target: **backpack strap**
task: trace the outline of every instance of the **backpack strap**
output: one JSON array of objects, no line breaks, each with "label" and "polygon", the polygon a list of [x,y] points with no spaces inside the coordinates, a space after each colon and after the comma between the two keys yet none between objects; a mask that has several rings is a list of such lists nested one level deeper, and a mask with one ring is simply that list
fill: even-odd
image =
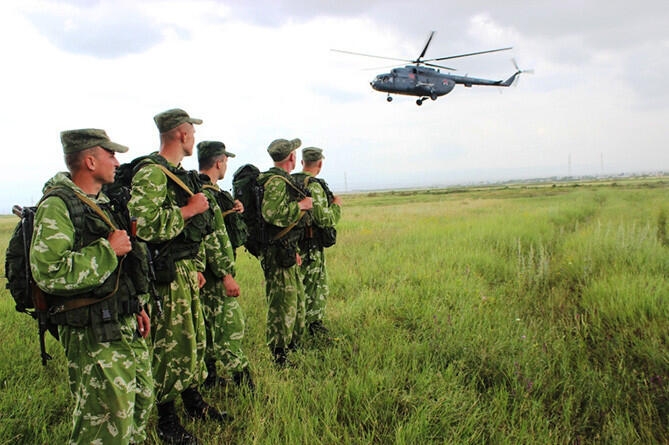
[{"label": "backpack strap", "polygon": [[279,178],[283,180],[288,185],[293,189],[298,192],[298,194],[305,198],[307,197],[302,190],[295,186],[295,184],[287,178],[283,176],[279,175],[272,175],[264,182],[263,187],[270,181],[275,178]]},{"label": "backpack strap", "polygon": [[136,171],[150,164],[158,166],[166,176],[170,179],[181,188],[190,196],[194,195],[193,191],[179,178],[163,164],[156,162],[150,157],[145,157],[137,166]]},{"label": "backpack strap", "polygon": [[[80,308],[104,301],[112,297],[118,290],[120,279],[122,266],[125,256],[120,259],[117,269],[116,283],[114,289],[107,295],[101,298],[74,298],[65,300],[52,305],[49,309],[49,314],[55,314]],[[104,212],[95,202],[87,196],[75,190],[60,186],[54,186],[46,191],[40,201],[40,203],[49,196],[56,196],[65,201],[66,205],[68,200],[63,194],[63,192],[70,192],[78,199],[92,210],[97,215],[114,231],[118,229],[108,216]],[[82,215],[71,215],[72,221],[76,228],[81,225]],[[68,211],[73,211],[71,210],[68,205]]]},{"label": "backpack strap", "polygon": [[[300,221],[306,212],[306,210],[300,210],[300,213],[296,221],[283,229],[272,238],[273,242],[281,238],[291,231]],[[275,178],[280,178],[301,195],[306,198],[306,195],[288,179],[280,175],[273,175],[266,180],[263,187],[270,181]]]},{"label": "backpack strap", "polygon": [[[203,187],[201,188],[206,189],[212,190],[216,193],[220,193],[220,191],[218,188],[211,184],[205,184],[201,186]],[[230,214],[234,213],[237,211],[233,209],[230,209],[225,211],[221,210],[222,216],[224,218]]]},{"label": "backpack strap", "polygon": [[194,194],[187,185],[172,172],[166,167],[160,164],[156,164],[165,174],[170,179],[185,191],[187,192],[189,196],[193,196]]}]

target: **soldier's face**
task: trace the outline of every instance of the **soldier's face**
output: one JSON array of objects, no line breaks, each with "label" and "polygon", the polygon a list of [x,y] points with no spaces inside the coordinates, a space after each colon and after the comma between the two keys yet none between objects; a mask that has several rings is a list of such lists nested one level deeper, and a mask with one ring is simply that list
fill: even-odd
[{"label": "soldier's face", "polygon": [[192,124],[189,123],[185,125],[184,130],[183,145],[186,156],[190,156],[193,154],[194,142],[194,137],[195,129]]},{"label": "soldier's face", "polygon": [[97,180],[104,184],[111,183],[114,181],[115,171],[120,164],[113,151],[107,150],[98,146],[93,155],[95,159],[95,167],[94,174]]},{"label": "soldier's face", "polygon": [[220,172],[219,179],[223,179],[227,170],[227,160],[228,160],[227,156],[222,156],[220,160],[219,161],[219,168]]}]

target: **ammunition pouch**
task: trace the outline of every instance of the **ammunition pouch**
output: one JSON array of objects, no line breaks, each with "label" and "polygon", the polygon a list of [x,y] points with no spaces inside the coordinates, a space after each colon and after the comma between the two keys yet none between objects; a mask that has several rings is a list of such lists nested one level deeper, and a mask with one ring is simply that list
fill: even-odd
[{"label": "ammunition pouch", "polygon": [[321,246],[325,248],[333,246],[336,242],[336,237],[337,235],[336,228],[332,227],[328,227],[324,228],[319,228],[318,233],[318,238]]},{"label": "ammunition pouch", "polygon": [[[107,342],[121,340],[121,335],[119,318],[141,312],[142,306],[136,298],[119,302],[115,298],[110,298],[85,306],[70,310],[49,313],[49,322],[56,325],[65,325],[77,328],[91,327],[98,342]],[[86,298],[91,294],[86,294],[82,298]],[[75,299],[72,303],[77,303]]]},{"label": "ammunition pouch", "polygon": [[149,246],[151,253],[155,275],[155,284],[162,285],[168,284],[175,280],[177,275],[176,268],[176,261],[195,258],[199,251],[199,244],[185,241],[181,235],[179,237],[161,244],[152,244]]},{"label": "ammunition pouch", "polygon": [[273,257],[275,264],[282,268],[290,268],[296,264],[297,247],[295,243],[289,243],[283,240],[278,240],[271,244],[269,250],[269,254]]},{"label": "ammunition pouch", "polygon": [[171,251],[167,250],[161,253],[159,251],[153,258],[153,264],[155,275],[155,283],[161,285],[168,284],[176,279],[176,268],[175,261],[172,256]]}]

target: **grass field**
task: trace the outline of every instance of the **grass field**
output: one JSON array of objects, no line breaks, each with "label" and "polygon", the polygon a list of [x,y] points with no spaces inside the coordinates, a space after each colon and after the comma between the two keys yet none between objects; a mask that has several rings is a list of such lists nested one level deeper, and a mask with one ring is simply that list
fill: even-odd
[{"label": "grass field", "polygon": [[[236,418],[230,425],[186,423],[207,444],[665,444],[669,442],[669,252],[665,225],[669,184],[662,182],[625,182],[363,194],[345,197],[344,219],[339,227],[338,244],[327,252],[332,287],[326,322],[333,336],[332,343],[312,342],[290,357],[291,367],[277,370],[264,343],[265,306],[261,270],[255,259],[241,252],[237,271],[243,293],[241,302],[247,314],[247,347],[258,386],[255,396],[229,386],[205,394]],[[0,444],[64,444],[68,435],[71,410],[63,354],[58,343],[49,337],[47,347],[55,358],[45,368],[40,365],[35,321],[13,310],[13,301],[3,287],[0,306]],[[16,217],[0,217],[0,248],[3,253]],[[156,443],[154,412],[149,443]]]}]

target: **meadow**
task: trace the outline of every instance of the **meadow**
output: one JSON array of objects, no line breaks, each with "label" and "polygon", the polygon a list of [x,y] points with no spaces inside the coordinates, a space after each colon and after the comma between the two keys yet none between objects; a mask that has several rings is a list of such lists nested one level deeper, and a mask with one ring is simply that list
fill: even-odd
[{"label": "meadow", "polygon": [[[326,321],[332,338],[307,341],[303,348],[289,356],[290,366],[277,370],[264,343],[265,310],[262,275],[258,262],[242,250],[238,257],[238,278],[242,286],[241,303],[247,314],[246,346],[257,385],[255,395],[231,385],[205,392],[206,397],[235,416],[230,425],[185,422],[207,444],[669,444],[669,249],[666,228],[668,182],[648,181],[519,186],[347,195],[337,245],[327,250],[331,292]],[[35,321],[14,311],[13,301],[2,284],[0,300],[0,444],[65,444],[70,427],[71,406],[62,348],[50,337],[46,347],[54,357],[45,368],[40,364]],[[0,248],[2,256],[16,217],[0,217]],[[157,443],[154,411],[148,443]]]}]

